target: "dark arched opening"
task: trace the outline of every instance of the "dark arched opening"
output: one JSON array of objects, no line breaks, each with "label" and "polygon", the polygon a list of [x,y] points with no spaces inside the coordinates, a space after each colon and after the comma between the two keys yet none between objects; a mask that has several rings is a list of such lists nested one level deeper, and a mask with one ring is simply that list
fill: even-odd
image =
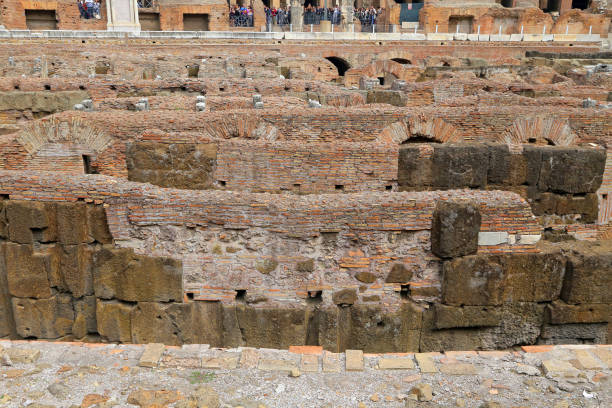
[{"label": "dark arched opening", "polygon": [[345,72],[349,69],[350,69],[350,64],[349,66],[348,62],[341,58],[337,57],[324,57],[329,61],[337,68],[339,76],[344,76]]},{"label": "dark arched opening", "polygon": [[400,143],[403,145],[405,144],[422,143],[440,143],[440,141],[428,135],[425,135],[417,133],[415,134],[411,134],[409,138]]},{"label": "dark arched opening", "polygon": [[404,65],[411,64],[411,61],[407,59],[403,58],[392,58],[391,60],[393,61]]},{"label": "dark arched opening", "polygon": [[589,0],[573,0],[572,3],[572,9],[577,9],[586,10],[589,6]]}]

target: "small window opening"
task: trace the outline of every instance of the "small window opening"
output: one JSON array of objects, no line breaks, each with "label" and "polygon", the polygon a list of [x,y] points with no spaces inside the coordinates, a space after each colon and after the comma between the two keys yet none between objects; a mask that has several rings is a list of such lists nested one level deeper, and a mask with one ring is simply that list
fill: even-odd
[{"label": "small window opening", "polygon": [[98,173],[94,166],[92,165],[91,156],[87,155],[83,155],[82,157],[84,169],[84,173],[87,174],[98,174]]},{"label": "small window opening", "polygon": [[384,76],[382,77],[378,77],[379,84],[381,85],[381,86],[385,84],[385,81]]},{"label": "small window opening", "polygon": [[246,297],[247,290],[245,289],[239,289],[234,291],[236,292],[235,296],[235,300],[238,301],[245,301]]},{"label": "small window opening", "polygon": [[44,87],[45,90],[51,90],[51,86],[49,84],[45,84]]},{"label": "small window opening", "polygon": [[391,185],[387,185],[386,187],[385,185],[385,190],[390,191],[392,190],[393,186]]},{"label": "small window opening", "polygon": [[218,182],[220,186],[224,186],[222,187],[226,186],[226,181],[222,180],[219,180]]},{"label": "small window opening", "polygon": [[14,89],[17,90],[21,89],[20,88],[20,86],[18,85],[14,85]]},{"label": "small window opening", "polygon": [[308,297],[307,301],[313,303],[317,303],[322,302],[322,291],[308,291]]},{"label": "small window opening", "polygon": [[528,140],[528,144],[529,143],[533,144],[536,143],[536,138],[529,138]]},{"label": "small window opening", "polygon": [[409,296],[409,284],[405,284],[401,285],[400,293],[400,297],[404,298],[408,298]]},{"label": "small window opening", "polygon": [[187,292],[186,295],[188,300],[194,300],[194,293],[192,292]]},{"label": "small window opening", "polygon": [[607,200],[608,198],[608,194],[602,194],[602,200]]},{"label": "small window opening", "polygon": [[335,185],[335,190],[344,190],[344,185]]}]

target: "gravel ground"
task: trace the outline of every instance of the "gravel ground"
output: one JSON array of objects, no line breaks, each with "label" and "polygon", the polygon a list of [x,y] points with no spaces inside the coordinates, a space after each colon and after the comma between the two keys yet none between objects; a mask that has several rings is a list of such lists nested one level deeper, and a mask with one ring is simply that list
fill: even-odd
[{"label": "gravel ground", "polygon": [[[318,372],[305,372],[299,368],[302,355],[285,351],[252,349],[260,368],[242,368],[241,349],[229,350],[210,349],[205,346],[188,346],[184,348],[165,348],[159,367],[139,367],[144,345],[104,345],[90,346],[68,343],[21,342],[17,343],[0,342],[6,356],[10,356],[0,368],[0,407],[136,407],[188,407],[209,406],[257,408],[268,407],[505,407],[612,407],[612,377],[607,357],[612,355],[612,346],[577,349],[584,354],[577,357],[575,349],[557,346],[544,352],[511,352],[430,354],[436,373],[424,373],[411,355],[364,355],[364,371],[345,371],[345,354],[336,354],[342,373],[322,372],[322,355],[316,355],[319,363]],[[412,362],[415,368],[383,370],[378,368],[382,358]],[[202,366],[203,358],[228,363],[239,361],[237,369],[210,369]],[[292,374],[287,369],[260,370],[263,360],[296,366]]]}]

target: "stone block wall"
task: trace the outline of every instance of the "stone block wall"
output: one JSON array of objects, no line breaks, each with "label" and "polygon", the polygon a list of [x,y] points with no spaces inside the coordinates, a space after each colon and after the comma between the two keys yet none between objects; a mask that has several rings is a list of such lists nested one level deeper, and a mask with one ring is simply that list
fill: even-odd
[{"label": "stone block wall", "polygon": [[598,202],[597,193],[602,183],[606,161],[606,151],[602,149],[566,147],[551,147],[524,145],[521,152],[511,152],[507,145],[434,144],[426,145],[416,144],[401,146],[399,153],[398,176],[398,187],[400,191],[432,190],[462,188],[497,189],[517,192],[529,202],[535,215],[540,217],[543,224],[596,223],[598,215]]},{"label": "stone block wall", "polygon": [[[185,264],[178,259],[138,254],[131,248],[120,248],[121,242],[111,236],[104,213],[115,206],[116,198],[100,195],[82,202],[15,200],[20,194],[31,194],[20,191],[0,204],[0,337],[145,343],[162,342],[167,344],[204,343],[216,346],[245,346],[286,348],[290,345],[320,345],[333,352],[349,348],[392,352],[506,348],[520,344],[580,342],[597,343],[610,341],[611,300],[607,292],[612,276],[612,261],[608,247],[585,244],[537,253],[483,254],[457,253],[443,263],[439,295],[431,297],[431,289],[419,282],[420,272],[396,260],[381,290],[371,283],[377,276],[364,271],[358,272],[359,285],[330,284],[294,289],[293,297],[274,283],[259,285],[240,284],[231,276],[223,283],[209,282],[220,293],[226,287],[227,298],[198,298],[184,284]],[[286,273],[308,274],[317,263],[296,260],[295,271]],[[458,230],[443,222],[432,228],[449,240]],[[270,261],[259,266],[259,273],[279,276],[275,270],[279,266]],[[363,261],[363,254],[355,254],[356,258],[344,260],[350,268]],[[232,243],[222,238],[218,246],[228,253]],[[429,291],[430,306],[421,301]],[[399,241],[412,238],[398,235]]]}]

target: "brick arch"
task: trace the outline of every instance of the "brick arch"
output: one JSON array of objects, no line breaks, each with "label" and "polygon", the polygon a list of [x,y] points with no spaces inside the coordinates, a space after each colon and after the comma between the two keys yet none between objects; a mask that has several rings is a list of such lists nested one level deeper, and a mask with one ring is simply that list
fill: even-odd
[{"label": "brick arch", "polygon": [[410,117],[406,119],[396,122],[384,128],[380,133],[376,140],[378,143],[399,144],[404,143],[416,138],[429,140],[433,142],[443,143],[458,142],[462,140],[461,132],[453,125],[438,117],[433,118],[417,117]]},{"label": "brick arch", "polygon": [[502,134],[499,139],[500,142],[508,144],[523,144],[527,143],[548,144],[559,146],[566,146],[575,144],[577,138],[573,132],[567,121],[554,116],[535,115],[537,116],[524,117],[516,119]]},{"label": "brick arch", "polygon": [[98,154],[107,149],[115,141],[101,129],[95,127],[84,121],[79,118],[72,118],[68,120],[61,120],[57,118],[50,118],[32,122],[26,125],[16,136],[16,141],[23,146],[26,151],[31,155],[35,155],[41,149],[50,144],[70,144],[77,145],[89,150],[93,153]]},{"label": "brick arch", "polygon": [[402,61],[408,61],[408,63],[415,64],[414,57],[411,53],[404,51],[398,50],[396,51],[389,51],[379,54],[375,55],[376,60],[392,60],[392,61],[405,64],[407,62],[399,62]]},{"label": "brick arch", "polygon": [[259,139],[271,141],[285,139],[284,135],[273,125],[263,120],[259,120],[252,116],[232,115],[222,122],[208,122],[202,132],[212,138],[223,139],[239,138],[254,139]]}]

